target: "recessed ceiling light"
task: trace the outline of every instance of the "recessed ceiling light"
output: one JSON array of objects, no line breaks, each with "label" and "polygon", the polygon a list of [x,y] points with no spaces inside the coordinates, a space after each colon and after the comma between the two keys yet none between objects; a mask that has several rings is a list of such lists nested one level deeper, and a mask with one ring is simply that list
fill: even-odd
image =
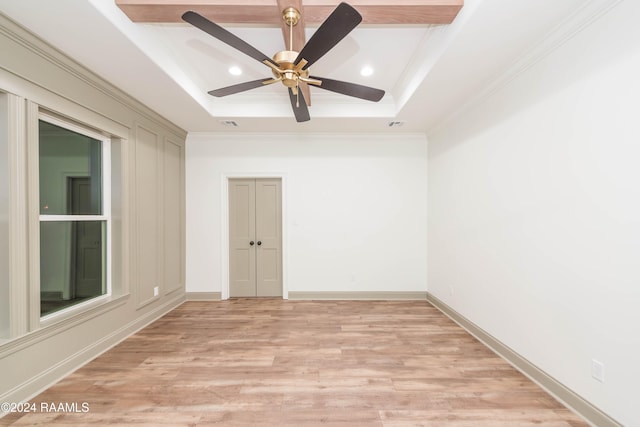
[{"label": "recessed ceiling light", "polygon": [[237,66],[233,66],[228,69],[229,73],[235,76],[238,76],[242,74],[242,70],[238,67]]},{"label": "recessed ceiling light", "polygon": [[362,76],[367,77],[372,75],[374,71],[372,67],[368,66],[364,66],[361,70],[361,72],[360,72]]}]

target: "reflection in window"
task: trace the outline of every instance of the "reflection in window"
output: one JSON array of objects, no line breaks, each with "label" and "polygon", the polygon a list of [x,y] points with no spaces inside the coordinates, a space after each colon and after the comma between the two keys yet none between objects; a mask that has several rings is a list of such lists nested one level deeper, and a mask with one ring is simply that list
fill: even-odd
[{"label": "reflection in window", "polygon": [[45,215],[102,215],[102,164],[101,141],[89,137],[60,127],[41,120],[39,132],[40,139],[39,156],[40,204],[40,214]]},{"label": "reflection in window", "polygon": [[40,243],[40,309],[41,317],[108,293],[107,274],[108,212],[105,212],[104,161],[104,153],[109,140],[101,140],[63,127],[63,123],[39,120]]},{"label": "reflection in window", "polygon": [[41,241],[40,249],[41,263],[41,315],[45,315],[106,293],[106,255],[103,249],[105,240],[105,221],[47,221],[40,224]]}]

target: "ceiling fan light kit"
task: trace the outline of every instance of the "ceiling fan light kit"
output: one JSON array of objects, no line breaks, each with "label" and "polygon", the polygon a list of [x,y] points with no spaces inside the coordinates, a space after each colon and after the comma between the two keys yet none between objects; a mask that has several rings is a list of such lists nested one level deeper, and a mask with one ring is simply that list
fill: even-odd
[{"label": "ceiling fan light kit", "polygon": [[322,24],[299,52],[293,50],[293,27],[299,23],[301,18],[300,12],[291,6],[282,10],[282,18],[289,28],[289,49],[278,52],[270,58],[233,34],[194,11],[187,11],[182,16],[183,20],[247,55],[270,67],[274,77],[237,84],[207,92],[212,96],[221,97],[280,82],[288,89],[291,103],[295,118],[299,123],[310,120],[307,104],[300,87],[301,83],[306,83],[322,89],[370,101],[377,102],[384,96],[385,91],[366,86],[309,75],[309,67],[327,53],[354,29],[362,20],[362,16],[351,6],[346,3],[340,3],[337,7]]}]

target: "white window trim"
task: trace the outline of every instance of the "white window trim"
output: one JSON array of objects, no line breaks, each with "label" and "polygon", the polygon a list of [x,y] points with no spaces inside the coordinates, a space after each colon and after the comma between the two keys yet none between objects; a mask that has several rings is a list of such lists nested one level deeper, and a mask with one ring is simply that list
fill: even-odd
[{"label": "white window trim", "polygon": [[81,303],[75,304],[55,312],[40,317],[40,327],[46,326],[68,318],[111,300],[112,292],[112,262],[113,250],[112,235],[111,188],[111,138],[97,132],[92,131],[68,121],[40,112],[38,115],[38,119],[97,140],[101,141],[102,159],[102,215],[55,215],[39,214],[39,222],[84,221],[104,221],[106,230],[106,264],[105,268],[106,274],[106,289],[105,294],[95,297]]}]

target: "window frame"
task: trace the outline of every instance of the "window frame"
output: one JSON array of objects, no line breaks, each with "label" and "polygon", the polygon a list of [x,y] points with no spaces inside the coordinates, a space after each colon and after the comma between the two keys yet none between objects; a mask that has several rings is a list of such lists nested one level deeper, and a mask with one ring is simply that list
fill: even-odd
[{"label": "window frame", "polygon": [[[97,131],[82,126],[68,119],[62,119],[43,111],[38,111],[37,121],[43,121],[79,134],[83,135],[101,142],[101,163],[102,215],[78,215],[42,214],[38,203],[37,207],[38,227],[38,242],[40,238],[40,224],[44,222],[95,221],[105,221],[105,242],[102,249],[105,253],[105,293],[87,300],[44,315],[38,314],[41,327],[61,321],[92,308],[110,301],[113,293],[112,282],[113,273],[112,264],[113,252],[112,225],[111,170],[112,166],[111,149],[112,139],[108,136]],[[38,155],[40,148],[40,140],[39,135],[37,139]],[[38,182],[40,174],[40,167],[38,164],[37,173]],[[40,254],[38,256],[37,266],[41,266]],[[38,277],[38,291],[41,291],[41,284]],[[37,309],[39,314],[40,306],[40,298],[38,298],[38,305]]]}]

